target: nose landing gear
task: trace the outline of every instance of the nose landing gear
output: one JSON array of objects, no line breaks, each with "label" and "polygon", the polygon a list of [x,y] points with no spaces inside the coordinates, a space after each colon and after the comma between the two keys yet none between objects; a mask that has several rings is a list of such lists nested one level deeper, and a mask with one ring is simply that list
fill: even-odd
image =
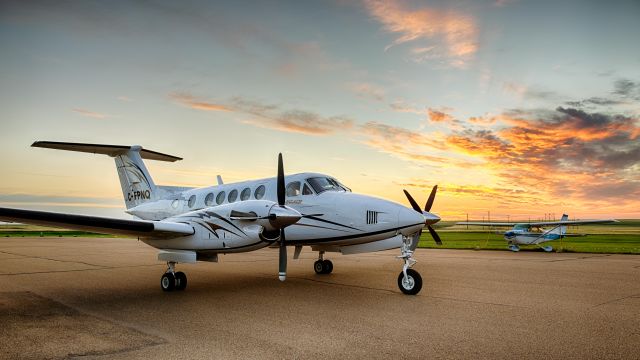
[{"label": "nose landing gear", "polygon": [[418,262],[412,257],[413,253],[411,246],[413,239],[412,237],[404,236],[403,239],[403,243],[401,247],[401,255],[397,257],[404,260],[403,268],[398,277],[398,286],[403,293],[409,295],[415,295],[419,293],[422,287],[422,279],[419,273],[415,270],[410,268]]},{"label": "nose landing gear", "polygon": [[175,290],[184,290],[187,285],[187,279],[186,275],[182,272],[175,272],[175,268],[176,262],[167,262],[168,267],[164,275],[162,275],[160,284],[163,291],[169,292]]}]

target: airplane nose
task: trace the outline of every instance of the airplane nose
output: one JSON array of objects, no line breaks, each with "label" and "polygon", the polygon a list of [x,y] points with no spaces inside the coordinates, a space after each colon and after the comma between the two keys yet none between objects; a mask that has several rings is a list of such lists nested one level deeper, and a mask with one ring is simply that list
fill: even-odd
[{"label": "airplane nose", "polygon": [[422,214],[416,212],[411,209],[405,208],[407,207],[402,207],[398,213],[398,215],[399,225],[402,226],[408,224],[416,223],[425,221],[423,219],[423,218]]},{"label": "airplane nose", "polygon": [[440,221],[441,219],[438,215],[428,212],[423,212],[423,214],[422,214],[425,220],[425,224],[427,225],[431,225],[436,223]]}]

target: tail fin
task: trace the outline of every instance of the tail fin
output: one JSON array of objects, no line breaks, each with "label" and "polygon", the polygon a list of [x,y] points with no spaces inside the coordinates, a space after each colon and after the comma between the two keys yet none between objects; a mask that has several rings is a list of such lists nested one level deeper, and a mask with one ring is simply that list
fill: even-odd
[{"label": "tail fin", "polygon": [[[565,225],[561,225],[549,232],[553,234],[564,235],[566,234],[567,226]],[[568,219],[568,215],[564,213],[560,220],[562,222],[569,220]]]},{"label": "tail fin", "polygon": [[134,207],[149,201],[154,201],[159,199],[158,189],[152,179],[142,159],[146,159],[173,162],[183,159],[178,157],[144,149],[139,145],[129,146],[92,144],[59,142],[41,141],[37,141],[32,144],[32,147],[37,147],[61,150],[102,154],[114,157],[122,189],[124,199],[127,209]]}]

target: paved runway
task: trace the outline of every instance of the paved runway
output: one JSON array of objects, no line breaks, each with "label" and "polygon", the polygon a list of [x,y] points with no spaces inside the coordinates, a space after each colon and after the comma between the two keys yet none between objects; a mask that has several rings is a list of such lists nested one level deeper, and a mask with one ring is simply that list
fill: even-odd
[{"label": "paved runway", "polygon": [[418,296],[403,296],[395,284],[402,262],[396,259],[397,251],[347,256],[329,254],[335,266],[332,275],[316,275],[311,268],[317,254],[305,249],[300,260],[289,260],[289,277],[283,284],[277,280],[277,249],[267,249],[252,253],[221,256],[220,262],[177,266],[188,275],[189,286],[185,292],[162,293],[158,283],[166,265],[157,262],[155,250],[135,240],[102,238],[0,238],[0,358],[60,358],[78,356],[112,359],[145,358],[159,359],[180,358],[431,358],[640,358],[640,256],[449,250],[418,250],[416,267],[426,283]]}]

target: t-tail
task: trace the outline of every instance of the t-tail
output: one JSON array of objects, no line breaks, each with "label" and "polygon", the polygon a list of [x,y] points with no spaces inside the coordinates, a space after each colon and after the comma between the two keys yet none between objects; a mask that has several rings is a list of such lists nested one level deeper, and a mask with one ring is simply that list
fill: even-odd
[{"label": "t-tail", "polygon": [[174,162],[182,158],[145,149],[138,145],[128,146],[59,142],[43,141],[37,141],[31,145],[34,147],[99,154],[107,155],[114,158],[121,185],[126,208],[129,209],[150,201],[155,201],[159,199],[162,191],[156,186],[145,165],[142,159],[165,161]]},{"label": "t-tail", "polygon": [[[565,235],[567,230],[567,226],[565,225],[562,225],[558,226],[549,232],[551,234]],[[568,215],[564,213],[560,220],[560,222],[568,221]]]}]

